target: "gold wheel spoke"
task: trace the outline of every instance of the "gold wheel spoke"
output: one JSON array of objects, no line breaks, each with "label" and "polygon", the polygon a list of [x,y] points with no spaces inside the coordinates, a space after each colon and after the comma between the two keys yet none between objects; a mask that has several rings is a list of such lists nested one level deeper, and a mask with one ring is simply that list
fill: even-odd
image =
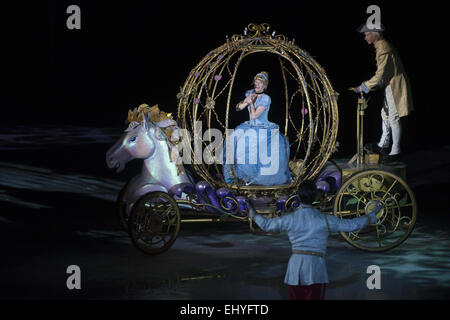
[{"label": "gold wheel spoke", "polygon": [[367,202],[363,200],[363,198],[358,199],[365,204],[366,206],[367,204]]},{"label": "gold wheel spoke", "polygon": [[172,208],[170,207],[168,207],[164,210],[160,210],[156,212],[152,213],[156,215],[157,215],[161,218],[165,218],[165,217],[169,216],[169,214]]},{"label": "gold wheel spoke", "polygon": [[336,214],[347,215],[352,216],[350,215],[355,215],[362,212],[366,212],[365,211],[364,209],[360,209],[358,210],[348,210],[340,211],[336,211]]},{"label": "gold wheel spoke", "polygon": [[409,203],[407,204],[401,205],[400,208],[413,206],[413,203]]},{"label": "gold wheel spoke", "polygon": [[342,196],[346,195],[350,195],[356,197],[355,194],[356,193],[346,192],[342,192],[341,194]]},{"label": "gold wheel spoke", "polygon": [[385,194],[381,200],[382,201],[384,200],[386,196],[390,193],[391,189],[397,184],[398,180],[396,179],[391,185],[387,191],[386,190]]},{"label": "gold wheel spoke", "polygon": [[[350,215],[348,216],[354,215],[365,212],[365,209],[360,209],[356,210],[343,210],[337,211],[334,213],[341,215]],[[400,208],[413,206],[413,203],[409,203],[409,204],[402,205],[401,207],[397,206],[392,206],[386,207],[383,209],[387,210]]]},{"label": "gold wheel spoke", "polygon": [[351,232],[349,237],[350,237],[352,241],[356,239],[357,237],[358,239],[358,233],[360,232]]}]

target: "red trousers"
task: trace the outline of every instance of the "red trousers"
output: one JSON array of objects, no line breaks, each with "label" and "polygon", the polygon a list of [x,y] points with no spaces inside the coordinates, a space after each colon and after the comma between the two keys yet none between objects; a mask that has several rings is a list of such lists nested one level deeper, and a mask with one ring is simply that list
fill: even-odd
[{"label": "red trousers", "polygon": [[289,300],[324,300],[325,294],[326,284],[322,283],[314,284],[308,286],[304,286],[300,285],[294,286],[288,285],[289,289]]}]

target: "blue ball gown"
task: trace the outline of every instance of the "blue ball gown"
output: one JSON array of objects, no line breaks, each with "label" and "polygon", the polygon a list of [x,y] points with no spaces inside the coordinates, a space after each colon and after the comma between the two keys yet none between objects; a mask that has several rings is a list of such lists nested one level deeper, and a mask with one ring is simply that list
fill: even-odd
[{"label": "blue ball gown", "polygon": [[[235,183],[240,179],[247,185],[279,185],[291,183],[291,177],[288,164],[289,158],[289,143],[286,137],[279,132],[279,126],[269,121],[268,116],[271,102],[271,98],[266,94],[262,94],[257,99],[254,104],[256,108],[260,106],[266,107],[264,111],[257,119],[247,121],[242,123],[236,127],[232,134],[228,134],[228,144],[224,143],[224,156],[223,174],[226,183]],[[255,91],[249,89],[246,93],[246,98]],[[247,109],[251,120],[250,105]],[[234,171],[235,179],[232,174],[231,167]],[[227,145],[229,150],[234,152],[227,153]]]}]

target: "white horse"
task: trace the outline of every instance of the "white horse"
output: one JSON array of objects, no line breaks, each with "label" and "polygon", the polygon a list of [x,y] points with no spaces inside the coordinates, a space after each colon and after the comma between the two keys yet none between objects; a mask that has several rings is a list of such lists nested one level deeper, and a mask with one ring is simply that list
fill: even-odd
[{"label": "white horse", "polygon": [[[106,161],[109,168],[116,168],[118,172],[122,171],[127,163],[134,159],[143,159],[143,166],[140,174],[131,179],[123,193],[122,198],[126,205],[126,215],[129,216],[132,208],[138,199],[149,192],[158,191],[175,194],[174,189],[182,190],[184,185],[192,185],[190,179],[185,170],[179,170],[177,163],[177,158],[170,155],[177,153],[177,149],[172,144],[161,129],[170,125],[176,125],[175,121],[171,119],[158,123],[154,123],[143,113],[143,118],[142,122],[131,122],[123,135],[107,152],[106,157]],[[176,130],[174,134],[179,134]]]}]

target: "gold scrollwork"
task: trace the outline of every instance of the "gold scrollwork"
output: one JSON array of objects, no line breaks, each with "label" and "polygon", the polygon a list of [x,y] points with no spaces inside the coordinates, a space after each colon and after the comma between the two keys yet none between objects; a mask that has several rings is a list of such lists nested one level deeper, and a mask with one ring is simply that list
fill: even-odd
[{"label": "gold scrollwork", "polygon": [[233,202],[234,208],[234,212],[230,213],[230,215],[235,215],[238,213],[239,205],[239,204],[236,199],[235,199],[231,197],[227,196],[222,199],[220,199],[220,203],[221,209],[225,210],[226,211],[231,209],[233,209],[229,207],[231,206],[225,204],[225,200]]},{"label": "gold scrollwork", "polygon": [[286,37],[285,36],[280,34],[281,35],[277,35],[276,34],[275,39],[281,41],[286,41]]},{"label": "gold scrollwork", "polygon": [[407,230],[409,229],[412,222],[411,217],[406,216],[402,216],[399,220],[399,228],[403,230]]},{"label": "gold scrollwork", "polygon": [[380,190],[382,187],[384,182],[384,178],[380,175],[372,175],[368,177],[364,177],[359,180],[358,186],[361,191],[366,192],[372,192]]},{"label": "gold scrollwork", "polygon": [[[234,42],[244,39],[244,36],[242,35],[233,35],[231,38],[232,41]],[[229,45],[233,47],[235,46],[231,45]]]},{"label": "gold scrollwork", "polygon": [[251,38],[259,37],[266,34],[270,29],[270,27],[267,23],[257,24],[252,23],[248,25],[248,30],[253,33],[250,37]]},{"label": "gold scrollwork", "polygon": [[250,23],[244,31],[244,35],[233,35],[231,38],[232,42],[234,42],[245,39],[253,39],[263,37],[270,37],[275,39],[279,41],[286,41],[286,37],[285,36],[281,34],[277,35],[276,36],[274,31],[271,36],[269,33],[270,29],[270,27],[268,23],[257,24],[258,23]]},{"label": "gold scrollwork", "polygon": [[292,195],[287,199],[285,204],[286,210],[287,211],[289,212],[290,211],[293,209],[293,205],[295,200],[297,196],[295,193],[294,195]]},{"label": "gold scrollwork", "polygon": [[386,226],[382,224],[378,224],[377,226],[376,224],[377,235],[379,239],[382,236],[386,236],[388,234],[387,231]]}]

